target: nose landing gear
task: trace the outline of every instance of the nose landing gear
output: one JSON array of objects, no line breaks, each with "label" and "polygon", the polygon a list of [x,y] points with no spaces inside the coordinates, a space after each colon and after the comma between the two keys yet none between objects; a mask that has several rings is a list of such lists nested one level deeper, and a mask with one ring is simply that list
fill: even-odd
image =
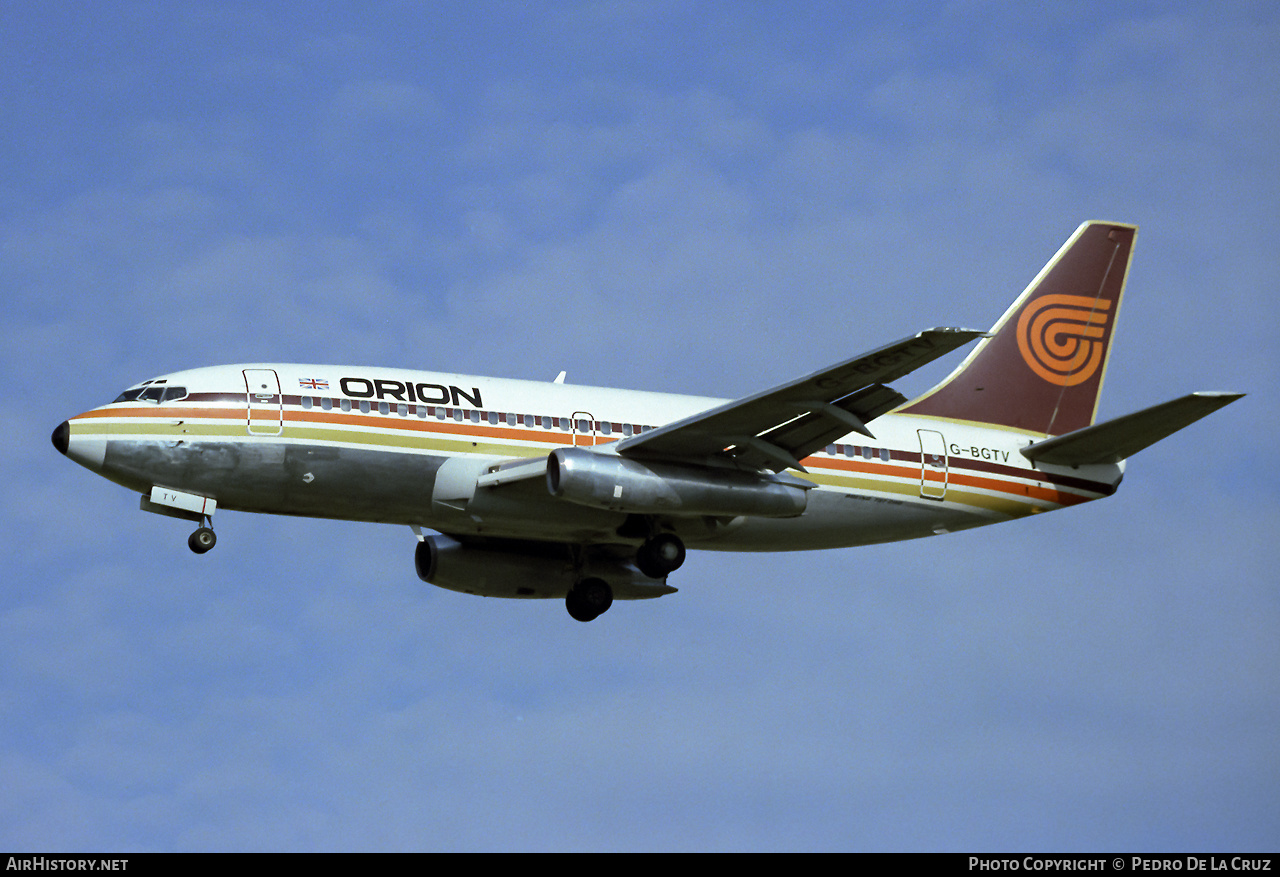
[{"label": "nose landing gear", "polygon": [[216,535],[212,529],[208,527],[201,527],[192,533],[188,540],[188,544],[191,550],[197,554],[204,554],[213,548],[216,543]]},{"label": "nose landing gear", "polygon": [[150,495],[145,494],[141,497],[140,506],[141,510],[170,517],[174,517],[195,522],[199,528],[188,538],[188,546],[195,554],[205,554],[216,545],[216,536],[212,528],[212,516],[217,506],[216,499],[194,494],[189,494],[168,488],[157,486],[152,488]]},{"label": "nose landing gear", "polygon": [[217,538],[212,526],[212,516],[204,516],[197,522],[202,525],[191,534],[188,540],[188,545],[192,552],[201,555],[211,550],[216,544]]}]

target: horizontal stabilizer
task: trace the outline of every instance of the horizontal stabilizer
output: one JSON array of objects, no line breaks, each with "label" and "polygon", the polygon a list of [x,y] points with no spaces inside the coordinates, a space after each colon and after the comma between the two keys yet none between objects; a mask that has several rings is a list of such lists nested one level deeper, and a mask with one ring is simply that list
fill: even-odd
[{"label": "horizontal stabilizer", "polygon": [[1156,406],[1059,436],[1035,443],[1022,450],[1023,455],[1036,462],[1063,465],[1081,465],[1113,463],[1123,460],[1243,396],[1239,393],[1213,392],[1197,392]]}]

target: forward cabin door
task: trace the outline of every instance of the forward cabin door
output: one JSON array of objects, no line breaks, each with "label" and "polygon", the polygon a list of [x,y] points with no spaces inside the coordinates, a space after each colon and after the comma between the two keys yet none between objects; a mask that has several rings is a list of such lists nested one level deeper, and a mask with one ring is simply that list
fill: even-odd
[{"label": "forward cabin door", "polygon": [[272,369],[245,369],[243,372],[246,386],[247,416],[247,428],[250,435],[278,435],[282,433],[283,427],[282,397],[277,372]]},{"label": "forward cabin door", "polygon": [[929,430],[918,430],[921,453],[921,480],[920,493],[921,497],[941,500],[945,497],[948,481],[948,471],[945,439],[940,432]]}]

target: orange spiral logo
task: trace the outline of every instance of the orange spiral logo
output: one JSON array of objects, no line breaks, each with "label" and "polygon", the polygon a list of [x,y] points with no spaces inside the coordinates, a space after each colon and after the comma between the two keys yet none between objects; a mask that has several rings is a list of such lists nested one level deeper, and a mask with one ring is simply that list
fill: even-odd
[{"label": "orange spiral logo", "polygon": [[1083,296],[1058,294],[1041,296],[1025,307],[1019,318],[1016,339],[1023,359],[1035,374],[1054,385],[1065,387],[1074,386],[1086,381],[1096,373],[1103,360],[1105,349],[1104,335],[1110,316],[1111,301]]}]

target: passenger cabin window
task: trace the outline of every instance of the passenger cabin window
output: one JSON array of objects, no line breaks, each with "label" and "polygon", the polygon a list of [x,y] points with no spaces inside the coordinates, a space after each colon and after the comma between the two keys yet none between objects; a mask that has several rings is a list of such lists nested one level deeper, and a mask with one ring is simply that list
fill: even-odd
[{"label": "passenger cabin window", "polygon": [[[381,401],[341,399],[299,395],[298,404],[305,409],[321,408],[326,411],[340,409],[345,412],[356,410],[369,415],[375,409],[382,415],[396,414],[401,417],[435,418],[442,421],[449,420],[482,424],[520,426],[585,434],[596,432],[604,436],[637,436],[655,429],[653,425],[509,412],[504,412]],[[142,401],[157,403],[188,397],[188,388],[149,382],[143,385],[125,390],[113,402]],[[830,455],[890,460],[890,452],[886,449],[840,444],[832,444],[823,449]]]}]

